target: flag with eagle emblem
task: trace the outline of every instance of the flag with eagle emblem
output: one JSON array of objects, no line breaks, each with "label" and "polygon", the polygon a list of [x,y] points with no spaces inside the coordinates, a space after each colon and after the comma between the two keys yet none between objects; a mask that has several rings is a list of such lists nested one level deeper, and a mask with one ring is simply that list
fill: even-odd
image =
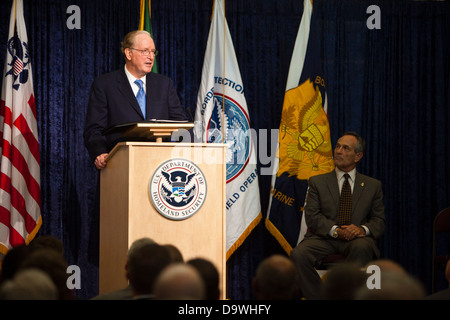
[{"label": "flag with eagle emblem", "polygon": [[33,80],[26,28],[23,13],[23,0],[15,0],[12,5],[10,21],[10,25],[2,86],[0,113],[0,204],[0,257],[13,247],[29,243],[34,237],[42,224],[41,213],[40,170],[40,158],[36,109],[33,88]]},{"label": "flag with eagle emblem", "polygon": [[228,259],[244,241],[262,218],[260,200],[255,147],[251,131],[249,114],[245,97],[245,93],[232,40],[225,17],[224,4],[222,0],[215,0],[213,14],[207,44],[202,72],[202,77],[197,99],[197,107],[195,117],[196,126],[194,130],[196,139],[208,143],[226,143],[226,180],[226,250]]},{"label": "flag with eagle emblem", "polygon": [[327,107],[324,76],[321,68],[319,40],[313,20],[312,0],[305,0],[302,18],[296,40],[290,66],[285,94],[279,131],[277,156],[275,161],[268,212],[266,220],[266,227],[288,254],[298,244],[306,230],[300,226],[304,225],[303,210],[306,199],[309,177],[329,172],[334,169],[329,123],[326,111]]}]

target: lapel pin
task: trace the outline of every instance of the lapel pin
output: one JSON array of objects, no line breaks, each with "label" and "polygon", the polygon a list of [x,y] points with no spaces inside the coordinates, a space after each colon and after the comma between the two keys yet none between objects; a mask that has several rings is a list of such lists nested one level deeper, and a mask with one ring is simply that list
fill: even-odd
[{"label": "lapel pin", "polygon": [[363,183],[362,181],[361,186],[364,187],[364,182]]}]

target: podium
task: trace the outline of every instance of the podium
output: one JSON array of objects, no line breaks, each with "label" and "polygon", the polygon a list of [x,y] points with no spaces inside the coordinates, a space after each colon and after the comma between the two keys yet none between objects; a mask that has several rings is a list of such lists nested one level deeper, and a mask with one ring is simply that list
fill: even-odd
[{"label": "podium", "polygon": [[99,294],[124,288],[128,284],[125,275],[125,266],[128,248],[136,240],[143,237],[151,238],[159,244],[172,244],[180,250],[185,260],[201,257],[210,260],[219,271],[222,298],[226,297],[226,252],[225,248],[226,234],[225,224],[226,220],[226,162],[225,158],[226,146],[222,144],[155,142],[129,142],[119,142],[108,155],[107,166],[100,172],[100,219]]},{"label": "podium", "polygon": [[162,142],[163,137],[169,137],[175,132],[182,130],[188,130],[192,128],[194,124],[183,121],[155,120],[147,122],[141,122],[127,123],[119,125],[106,129],[103,133],[105,134],[116,133],[120,133],[122,137],[131,138],[137,138],[154,139],[158,142]]}]

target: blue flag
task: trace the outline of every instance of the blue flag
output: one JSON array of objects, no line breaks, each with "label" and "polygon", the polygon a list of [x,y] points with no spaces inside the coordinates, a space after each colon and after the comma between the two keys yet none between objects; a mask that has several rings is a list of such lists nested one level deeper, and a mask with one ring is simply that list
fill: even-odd
[{"label": "blue flag", "polygon": [[305,0],[302,18],[296,40],[290,66],[283,105],[278,141],[278,150],[272,179],[271,194],[266,222],[267,228],[288,254],[298,244],[305,232],[306,225],[302,221],[308,186],[308,179],[312,176],[326,173],[334,169],[330,131],[326,110],[326,99],[325,82],[321,65],[319,39],[315,32],[313,17],[312,0]]}]

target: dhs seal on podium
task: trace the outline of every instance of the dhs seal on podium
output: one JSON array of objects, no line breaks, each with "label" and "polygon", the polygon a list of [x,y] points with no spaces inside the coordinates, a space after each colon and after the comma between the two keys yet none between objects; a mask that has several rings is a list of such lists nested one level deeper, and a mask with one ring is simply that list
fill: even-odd
[{"label": "dhs seal on podium", "polygon": [[205,177],[199,167],[188,159],[171,159],[161,164],[155,171],[150,181],[149,192],[154,207],[160,214],[169,219],[176,220],[183,220],[188,218],[195,214],[201,207],[205,201],[207,188]]}]

